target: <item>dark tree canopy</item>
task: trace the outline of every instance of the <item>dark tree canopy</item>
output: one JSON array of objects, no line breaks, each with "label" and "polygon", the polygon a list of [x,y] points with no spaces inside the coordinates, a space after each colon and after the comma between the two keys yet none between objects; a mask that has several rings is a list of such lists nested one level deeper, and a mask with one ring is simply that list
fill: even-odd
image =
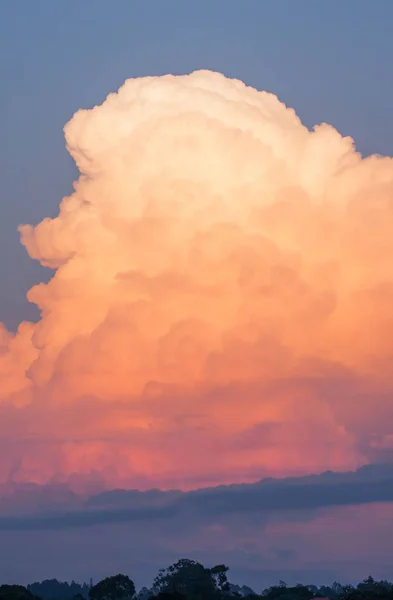
[{"label": "dark tree canopy", "polygon": [[304,585],[300,584],[289,586],[283,581],[257,594],[250,588],[229,583],[227,579],[228,567],[222,564],[207,568],[197,561],[186,559],[182,559],[165,569],[161,569],[154,581],[152,589],[142,588],[136,596],[135,584],[128,576],[120,574],[105,578],[94,586],[82,585],[73,582],[63,583],[54,579],[32,584],[26,587],[18,585],[0,585],[0,600],[234,600],[238,598],[242,600],[309,600],[313,599],[336,600],[393,600],[393,584],[385,580],[379,581],[369,577],[355,585],[342,585],[336,582],[329,586]]},{"label": "dark tree canopy", "polygon": [[331,600],[393,600],[393,585],[386,581],[375,581],[372,577],[368,577],[356,586],[348,585],[343,586],[336,582],[331,587],[325,586],[320,587],[299,585],[292,587],[288,587],[285,583],[281,582],[278,586],[273,586],[262,592],[263,600],[308,600],[312,598],[327,598]]},{"label": "dark tree canopy", "polygon": [[151,596],[152,599],[157,600],[187,600],[187,596],[177,592],[163,591],[155,595],[156,596]]},{"label": "dark tree canopy", "polygon": [[71,583],[65,582],[60,582],[56,579],[48,579],[41,582],[36,582],[28,585],[27,589],[43,600],[71,600],[80,596],[80,600],[86,599],[88,596],[89,588],[87,584],[81,585],[72,581]]},{"label": "dark tree canopy", "polygon": [[89,594],[90,600],[131,600],[135,595],[136,590],[134,582],[126,575],[119,574],[114,576],[108,577],[99,582],[90,589]]},{"label": "dark tree canopy", "polygon": [[393,588],[392,584],[386,581],[376,581],[371,577],[368,578],[359,583],[356,587],[349,585],[341,587],[341,594],[339,597],[340,600],[393,600]]},{"label": "dark tree canopy", "polygon": [[156,594],[156,599],[161,593],[182,595],[192,600],[206,600],[218,598],[221,592],[227,590],[227,582],[226,573],[229,569],[223,565],[218,565],[210,569],[206,568],[198,562],[188,559],[181,559],[166,569],[160,570],[154,582],[153,587]]},{"label": "dark tree canopy", "polygon": [[215,583],[217,589],[224,592],[229,591],[229,584],[227,578],[228,566],[220,564],[209,569],[211,575]]},{"label": "dark tree canopy", "polygon": [[26,587],[18,585],[0,585],[0,600],[38,600]]},{"label": "dark tree canopy", "polygon": [[301,584],[291,587],[287,586],[284,582],[280,582],[280,584],[276,586],[273,586],[262,592],[263,598],[267,600],[310,600],[315,597],[315,592],[309,586],[299,585]]}]

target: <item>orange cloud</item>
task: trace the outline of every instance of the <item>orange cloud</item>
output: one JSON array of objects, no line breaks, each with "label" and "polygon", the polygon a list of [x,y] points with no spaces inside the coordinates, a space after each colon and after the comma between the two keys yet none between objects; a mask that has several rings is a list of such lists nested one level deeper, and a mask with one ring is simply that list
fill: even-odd
[{"label": "orange cloud", "polygon": [[[77,112],[65,128],[66,145],[81,172],[73,194],[61,201],[59,216],[34,226],[20,226],[21,240],[31,257],[55,271],[50,283],[33,286],[27,297],[42,310],[39,323],[22,323],[16,336],[0,329],[0,407],[7,450],[0,460],[0,481],[100,480],[105,485],[194,487],[207,483],[257,479],[266,473],[276,475],[356,466],[369,460],[370,436],[389,436],[385,418],[393,408],[390,392],[393,345],[393,159],[374,156],[364,159],[354,149],[353,141],[324,123],[310,132],[277,97],[216,73],[202,71],[179,77],[169,76],[129,80],[100,106]],[[379,410],[370,420],[370,394]]]}]

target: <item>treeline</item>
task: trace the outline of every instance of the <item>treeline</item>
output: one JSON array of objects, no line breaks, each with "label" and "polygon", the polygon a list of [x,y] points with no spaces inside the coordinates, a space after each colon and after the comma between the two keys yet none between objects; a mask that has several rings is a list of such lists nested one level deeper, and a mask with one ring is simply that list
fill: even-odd
[{"label": "treeline", "polygon": [[295,586],[289,586],[283,581],[258,593],[246,586],[240,587],[230,583],[227,576],[228,568],[224,565],[217,565],[209,569],[195,561],[181,558],[177,563],[159,571],[150,589],[144,587],[137,593],[133,580],[127,576],[120,574],[106,578],[94,585],[59,582],[55,579],[32,584],[26,587],[15,585],[0,585],[0,600],[228,600],[234,598],[241,598],[251,600],[310,600],[314,598],[327,598],[331,600],[393,600],[393,584],[387,581],[377,581],[369,577],[355,586],[334,583],[331,587],[299,584]]},{"label": "treeline", "polygon": [[33,583],[27,586],[27,588],[34,596],[44,600],[72,600],[75,598],[81,597],[87,600],[89,596],[89,592],[90,586],[86,583],[81,585],[73,581],[71,583],[65,582],[60,582],[56,579],[51,579]]}]

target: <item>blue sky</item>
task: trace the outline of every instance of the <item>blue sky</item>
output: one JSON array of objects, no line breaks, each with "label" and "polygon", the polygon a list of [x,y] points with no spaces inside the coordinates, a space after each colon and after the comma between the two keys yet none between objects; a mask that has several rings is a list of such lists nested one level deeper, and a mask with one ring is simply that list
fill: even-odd
[{"label": "blue sky", "polygon": [[294,107],[308,127],[325,120],[355,138],[358,148],[365,153],[393,154],[393,121],[391,117],[393,82],[391,76],[393,3],[389,0],[320,0],[316,3],[309,0],[202,0],[198,2],[173,0],[83,0],[7,0],[0,5],[0,71],[2,86],[0,97],[0,164],[1,184],[0,207],[0,319],[13,329],[22,318],[36,318],[36,311],[24,299],[27,288],[50,275],[29,259],[20,244],[16,227],[23,222],[36,223],[46,216],[55,216],[60,198],[69,192],[76,172],[64,146],[62,127],[77,109],[100,103],[109,92],[115,90],[129,77],[170,73],[181,74],[202,68],[218,70],[229,76],[240,78],[250,85],[276,93],[284,102]]}]

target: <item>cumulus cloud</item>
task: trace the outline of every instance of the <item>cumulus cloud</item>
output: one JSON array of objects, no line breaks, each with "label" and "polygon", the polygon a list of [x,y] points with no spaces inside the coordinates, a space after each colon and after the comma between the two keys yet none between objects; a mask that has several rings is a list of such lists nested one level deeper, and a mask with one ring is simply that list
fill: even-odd
[{"label": "cumulus cloud", "polygon": [[21,240],[31,258],[54,270],[51,281],[31,288],[27,298],[42,310],[38,324],[22,323],[14,336],[0,328],[0,428],[1,434],[0,481],[67,482],[76,490],[88,486],[174,487],[191,488],[210,483],[257,480],[262,476],[356,467],[389,450],[393,407],[391,391],[393,268],[393,159],[374,156],[362,159],[351,140],[324,123],[309,131],[274,94],[260,92],[216,73],[201,71],[186,75],[130,79],[100,106],[78,111],[64,129],[67,147],[81,172],[72,195],[61,200],[59,215],[36,226],[21,225]]}]

